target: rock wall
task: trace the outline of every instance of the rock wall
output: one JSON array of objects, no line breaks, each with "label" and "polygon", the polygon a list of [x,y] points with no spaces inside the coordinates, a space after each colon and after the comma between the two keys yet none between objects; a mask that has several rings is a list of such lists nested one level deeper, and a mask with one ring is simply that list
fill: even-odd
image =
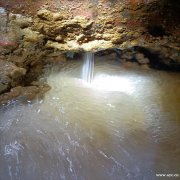
[{"label": "rock wall", "polygon": [[1,71],[0,76],[0,94],[7,91],[17,86],[32,86],[32,82],[37,80],[38,76],[42,73],[43,66],[53,60],[57,57],[61,59],[66,60],[65,53],[70,52],[93,51],[99,51],[111,48],[121,50],[121,58],[124,61],[132,61],[136,60],[139,64],[146,64],[156,68],[165,67],[165,69],[176,70],[180,70],[179,45],[180,40],[179,21],[179,17],[174,10],[174,5],[168,0],[95,0],[76,1],[64,0],[63,1],[51,0],[45,2],[41,0],[35,2],[30,0],[25,1],[19,0],[12,1],[8,0],[1,0],[0,5],[0,69],[7,67],[5,71]]}]

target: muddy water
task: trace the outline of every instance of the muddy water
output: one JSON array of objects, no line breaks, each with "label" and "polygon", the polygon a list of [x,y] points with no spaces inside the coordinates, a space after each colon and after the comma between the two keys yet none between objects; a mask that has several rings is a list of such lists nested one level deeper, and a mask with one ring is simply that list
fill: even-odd
[{"label": "muddy water", "polygon": [[157,179],[156,173],[180,173],[180,113],[179,109],[180,105],[180,74],[149,70],[136,67],[128,69],[117,62],[111,61],[105,61],[95,59],[94,79],[90,85],[81,80],[82,62],[71,62],[59,71],[57,67],[50,70],[42,77],[42,81],[46,80],[52,87],[43,100],[31,102],[27,104],[23,104],[17,101],[12,101],[9,105],[1,107],[0,112],[0,180],[7,180],[77,180],[142,180],[140,179],[148,180]]}]

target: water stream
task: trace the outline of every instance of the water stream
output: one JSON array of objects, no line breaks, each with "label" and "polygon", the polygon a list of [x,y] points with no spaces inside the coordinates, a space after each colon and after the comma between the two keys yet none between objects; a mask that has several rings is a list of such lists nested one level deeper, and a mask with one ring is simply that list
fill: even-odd
[{"label": "water stream", "polygon": [[45,74],[40,80],[48,82],[52,88],[45,96],[44,100],[36,100],[26,104],[19,101],[13,101],[7,105],[0,107],[0,180],[142,180],[157,180],[156,173],[180,173],[180,113],[179,109],[180,105],[180,73],[169,73],[161,71],[145,70],[139,67],[130,68],[110,59],[104,57],[95,59],[94,78],[90,75],[84,77],[88,82],[91,78],[91,85],[87,85],[82,79],[82,61],[70,61],[60,70],[56,67],[47,69]]},{"label": "water stream", "polygon": [[91,82],[93,78],[94,66],[94,53],[92,52],[86,52],[84,55],[84,61],[82,71],[82,79],[88,83],[92,83]]}]

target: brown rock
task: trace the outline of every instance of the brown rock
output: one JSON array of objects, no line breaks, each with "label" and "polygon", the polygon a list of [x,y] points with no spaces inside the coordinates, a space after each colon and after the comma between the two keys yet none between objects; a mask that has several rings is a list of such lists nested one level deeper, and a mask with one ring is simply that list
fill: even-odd
[{"label": "brown rock", "polygon": [[122,43],[123,39],[123,36],[121,34],[117,34],[117,33],[112,36],[114,36],[111,40],[113,44],[117,44]]},{"label": "brown rock", "polygon": [[43,10],[39,10],[37,13],[37,15],[40,19],[50,21],[54,20],[53,19],[53,13],[52,12],[45,9],[41,9]]},{"label": "brown rock", "polygon": [[149,63],[149,59],[144,57],[144,54],[138,53],[135,55],[138,62],[138,63],[143,64],[148,64]]},{"label": "brown rock", "polygon": [[5,76],[4,75],[0,73],[0,94],[4,92],[9,88],[11,83],[11,79],[9,77]]},{"label": "brown rock", "polygon": [[17,84],[18,80],[26,74],[26,69],[17,67],[17,66],[12,63],[5,60],[0,60],[0,94],[5,91],[9,88]]},{"label": "brown rock", "polygon": [[26,73],[26,69],[22,68],[15,68],[9,73],[11,74],[9,74],[12,79],[16,79],[25,75]]},{"label": "brown rock", "polygon": [[61,42],[63,41],[63,37],[60,35],[58,35],[55,39],[56,41]]},{"label": "brown rock", "polygon": [[9,102],[8,101],[13,99],[20,98],[22,100],[32,100],[36,98],[42,98],[45,92],[46,92],[51,89],[50,88],[48,85],[44,84],[45,85],[40,84],[36,84],[34,85],[25,87],[19,86],[16,87],[11,89],[11,91],[2,95],[0,95],[0,101],[1,105],[3,103]]},{"label": "brown rock", "polygon": [[24,39],[25,41],[34,43],[42,41],[44,38],[44,36],[38,32],[37,31],[33,31],[33,30],[29,28],[25,28],[23,31]]}]

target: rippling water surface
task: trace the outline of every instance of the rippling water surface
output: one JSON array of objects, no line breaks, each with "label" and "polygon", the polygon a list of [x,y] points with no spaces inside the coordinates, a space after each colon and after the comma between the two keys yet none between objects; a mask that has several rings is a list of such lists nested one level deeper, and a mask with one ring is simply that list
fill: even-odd
[{"label": "rippling water surface", "polygon": [[109,60],[106,61],[95,59],[94,79],[91,85],[87,84],[81,80],[82,61],[72,62],[68,63],[63,69],[57,71],[57,68],[49,69],[42,79],[47,81],[52,87],[43,100],[36,101],[26,104],[16,101],[11,102],[8,106],[0,106],[0,180],[7,180],[96,180],[149,180],[156,179],[156,173],[180,173],[180,113],[179,109],[180,105],[180,74],[150,70],[146,70],[136,67],[132,70],[125,67],[117,62]]}]

